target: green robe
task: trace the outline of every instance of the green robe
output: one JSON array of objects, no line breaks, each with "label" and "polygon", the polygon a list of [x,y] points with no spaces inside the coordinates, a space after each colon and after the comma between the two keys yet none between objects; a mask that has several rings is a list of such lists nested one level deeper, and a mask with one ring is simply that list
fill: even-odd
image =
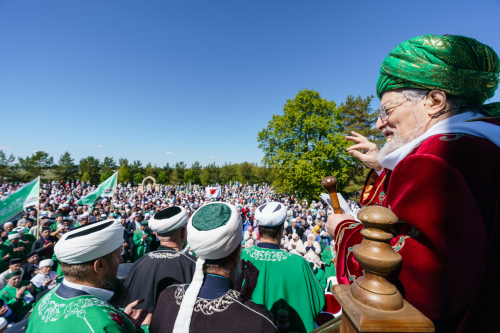
[{"label": "green robe", "polygon": [[[12,249],[12,251],[10,255],[10,259],[19,258],[24,262],[26,260],[26,256],[31,248],[31,247],[27,245],[23,242],[21,241],[19,241],[17,246],[15,246],[8,241],[10,240],[7,240],[4,244]],[[17,248],[18,247],[23,247],[25,248],[24,251],[16,252],[14,252],[13,248]]]},{"label": "green robe", "polygon": [[[99,298],[89,295],[79,296],[68,299],[60,298],[55,292],[59,285],[45,295],[34,308],[29,320],[27,333],[46,333],[61,332],[84,333],[133,333],[137,330],[133,324],[124,313]],[[143,332],[139,328],[137,332]]]},{"label": "green robe", "polygon": [[[133,241],[135,245],[133,260],[135,262],[141,258],[144,255],[150,252],[150,244],[152,241],[151,230],[147,229],[143,231],[139,229],[137,230],[136,230],[133,237]],[[142,240],[142,236],[145,234],[149,235],[145,241]]]},{"label": "green robe", "polygon": [[278,310],[285,309],[289,314],[290,332],[309,332],[315,329],[315,319],[325,304],[324,292],[307,261],[303,257],[278,249],[266,249],[256,246],[242,250],[241,258],[252,262],[259,271],[257,285],[252,296],[252,301],[265,306],[273,313],[274,318],[278,318]]},{"label": "green robe", "polygon": [[[14,249],[10,246],[4,244],[0,244],[0,269],[0,273],[6,271],[9,267],[9,263],[12,258],[13,250]],[[1,260],[3,258],[7,255],[8,253],[10,257],[5,260]]]},{"label": "green robe", "polygon": [[[334,258],[334,257],[331,252],[335,252],[334,248],[333,246],[329,246],[325,248],[326,249],[322,252],[321,257],[322,260],[325,264],[325,279],[328,280],[328,278],[333,277],[331,276],[336,276],[336,271],[335,264],[330,260]],[[329,291],[331,287],[331,283],[329,283],[328,288]]]},{"label": "green robe", "polygon": [[18,320],[22,320],[24,317],[31,309],[35,304],[35,294],[31,293],[27,290],[26,290],[22,299],[16,300],[16,295],[17,289],[7,284],[0,292],[0,299],[3,299],[6,304],[12,309],[13,313],[17,314]]},{"label": "green robe", "polygon": [[314,273],[315,277],[316,277],[323,290],[326,288],[326,282],[325,273],[321,268],[317,268]]}]

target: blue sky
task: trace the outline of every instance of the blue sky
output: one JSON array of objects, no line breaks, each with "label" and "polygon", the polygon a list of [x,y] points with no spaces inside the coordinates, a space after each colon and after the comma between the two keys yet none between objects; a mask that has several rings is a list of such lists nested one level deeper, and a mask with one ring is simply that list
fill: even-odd
[{"label": "blue sky", "polygon": [[[305,88],[317,90],[323,97],[341,103],[349,94],[365,96],[375,93],[375,84],[380,65],[390,50],[400,42],[422,34],[458,34],[473,37],[500,52],[499,21],[500,4],[499,0],[483,1],[304,1],[156,1],[108,0],[104,1],[0,0],[0,146],[6,153],[24,157],[37,150],[49,152],[57,162],[62,152],[69,151],[76,161],[90,155],[102,160],[106,156],[151,162],[160,166],[181,161],[188,163],[260,162],[263,156],[257,145],[257,132],[266,127],[273,114],[281,113],[286,100]],[[500,101],[499,93],[490,101]]]}]

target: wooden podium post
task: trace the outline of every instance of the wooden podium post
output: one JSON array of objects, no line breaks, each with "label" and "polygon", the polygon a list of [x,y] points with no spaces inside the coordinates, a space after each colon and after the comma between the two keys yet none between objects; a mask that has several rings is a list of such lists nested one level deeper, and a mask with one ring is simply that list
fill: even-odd
[{"label": "wooden podium post", "polygon": [[353,250],[354,255],[364,270],[364,275],[356,280],[352,285],[337,285],[332,287],[332,292],[342,307],[342,315],[341,324],[336,319],[314,330],[315,333],[337,332],[348,333],[375,332],[434,332],[434,326],[432,322],[414,307],[403,299],[397,288],[386,279],[387,275],[401,264],[401,255],[393,250],[389,243],[393,236],[390,232],[391,227],[399,221],[396,215],[388,209],[380,206],[369,206],[362,209],[358,214],[358,218],[362,221],[364,228],[361,232],[363,239],[362,243]]}]

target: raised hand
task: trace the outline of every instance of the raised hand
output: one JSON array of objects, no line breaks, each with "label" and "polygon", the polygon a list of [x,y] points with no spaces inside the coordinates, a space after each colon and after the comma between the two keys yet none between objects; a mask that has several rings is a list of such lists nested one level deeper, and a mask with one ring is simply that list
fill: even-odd
[{"label": "raised hand", "polygon": [[[346,136],[346,139],[355,143],[356,144],[346,149],[349,154],[354,157],[358,159],[368,167],[374,169],[378,171],[382,171],[383,169],[376,157],[378,153],[378,148],[376,144],[371,142],[365,137],[358,133],[352,131],[350,136]],[[357,150],[364,150],[364,153]]]},{"label": "raised hand", "polygon": [[126,307],[123,312],[124,312],[127,316],[134,324],[137,328],[139,328],[145,320],[147,316],[149,313],[149,309],[136,309],[136,308],[139,304],[143,303],[145,299],[144,298],[135,301],[126,306]]}]

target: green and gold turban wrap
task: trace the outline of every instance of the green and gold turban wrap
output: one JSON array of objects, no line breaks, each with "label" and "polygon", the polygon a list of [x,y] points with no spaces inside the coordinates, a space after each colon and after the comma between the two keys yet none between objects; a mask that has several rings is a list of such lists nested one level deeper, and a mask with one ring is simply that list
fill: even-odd
[{"label": "green and gold turban wrap", "polygon": [[450,95],[464,100],[472,107],[482,107],[481,113],[500,118],[500,103],[494,103],[483,105],[485,101],[494,96],[499,84],[500,61],[496,52],[490,47],[474,39],[462,36],[448,35],[441,36],[435,35],[426,35],[411,39],[400,44],[390,52],[380,68],[380,75],[377,82],[377,94],[380,99],[383,92],[403,88],[415,89],[442,90]]}]

